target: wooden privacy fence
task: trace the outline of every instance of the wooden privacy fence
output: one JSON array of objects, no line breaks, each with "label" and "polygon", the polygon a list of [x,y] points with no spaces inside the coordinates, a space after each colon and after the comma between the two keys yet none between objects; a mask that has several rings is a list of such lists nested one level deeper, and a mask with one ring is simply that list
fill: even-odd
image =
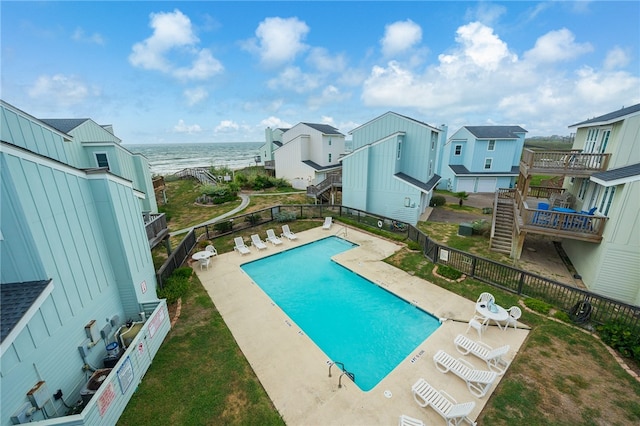
[{"label": "wooden privacy fence", "polygon": [[[406,236],[406,238],[419,244],[426,258],[435,264],[447,265],[462,272],[471,278],[519,295],[539,299],[569,313],[578,303],[587,302],[592,306],[590,321],[599,325],[615,319],[632,327],[640,326],[640,307],[618,301],[519,269],[438,244],[417,228],[409,224],[364,211],[339,205],[278,205],[269,208],[243,215],[225,219],[210,225],[194,228],[195,235],[185,255],[195,246],[196,240],[204,237],[210,240],[277,220],[281,213],[287,213],[296,219],[319,218],[330,216],[342,219],[345,223],[354,222],[363,228],[378,229]],[[225,221],[231,223],[231,228],[224,231],[216,231],[216,225]],[[246,218],[253,215],[260,217],[249,220]]]},{"label": "wooden privacy fence", "polygon": [[196,234],[192,229],[174,250],[169,254],[168,258],[156,273],[157,283],[158,287],[163,288],[164,281],[174,270],[182,265],[187,259],[191,251],[196,246]]}]

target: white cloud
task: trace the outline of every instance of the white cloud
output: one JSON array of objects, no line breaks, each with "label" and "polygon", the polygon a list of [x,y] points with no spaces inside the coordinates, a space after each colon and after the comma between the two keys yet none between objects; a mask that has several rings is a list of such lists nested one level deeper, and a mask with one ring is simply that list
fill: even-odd
[{"label": "white cloud", "polygon": [[71,106],[81,103],[89,98],[100,96],[100,90],[87,84],[77,76],[67,76],[60,73],[55,75],[43,75],[39,76],[33,85],[28,90],[28,94],[31,98],[53,100],[57,105],[64,106]]},{"label": "white cloud", "polygon": [[[222,71],[223,67],[221,63],[213,57],[208,49],[198,49],[196,45],[200,41],[193,31],[191,20],[177,9],[169,13],[150,13],[150,26],[153,30],[153,34],[142,42],[135,43],[132,48],[132,52],[129,56],[129,61],[133,66],[151,70],[155,70],[172,75],[180,79],[205,79]],[[175,50],[184,55],[193,58],[192,63],[187,66],[179,66],[174,64],[169,56]]]},{"label": "white cloud", "polygon": [[630,61],[629,55],[621,48],[616,46],[608,52],[604,62],[604,68],[608,70],[616,69],[621,68],[627,65]]},{"label": "white cloud", "polygon": [[389,57],[404,53],[420,43],[422,39],[422,30],[420,26],[411,20],[407,20],[405,21],[398,21],[385,26],[385,33],[380,42],[382,47],[382,52],[385,57]]},{"label": "white cloud", "polygon": [[328,105],[335,104],[346,101],[350,98],[350,94],[346,93],[342,93],[339,88],[333,85],[327,85],[322,91],[320,95],[316,95],[310,96],[307,102],[309,107],[316,109],[324,105]]},{"label": "white cloud", "polygon": [[303,73],[301,69],[297,67],[288,67],[280,73],[276,78],[269,80],[267,84],[270,89],[277,90],[287,90],[302,94],[302,93],[306,93],[318,87],[319,83],[317,76],[310,74]]},{"label": "white cloud", "polygon": [[484,24],[489,26],[493,25],[497,22],[499,18],[507,12],[507,8],[505,6],[482,2],[478,3],[476,8],[467,11],[465,15],[467,20],[474,21],[478,21]]},{"label": "white cloud", "polygon": [[640,78],[632,75],[624,71],[606,71],[598,73],[593,68],[585,67],[577,71],[578,79],[575,83],[575,92],[579,97],[593,105],[598,103],[609,102],[616,99],[620,99],[622,105],[625,99],[630,99],[630,94],[635,94],[635,100],[639,100],[638,89],[640,86]]},{"label": "white cloud", "polygon": [[559,30],[551,31],[537,39],[534,48],[524,53],[524,58],[535,63],[549,63],[563,61],[573,59],[585,53],[591,52],[593,49],[589,43],[576,43],[574,34],[568,30],[569,29],[564,28]]},{"label": "white cloud", "polygon": [[105,44],[105,41],[101,34],[97,33],[93,33],[93,34],[89,36],[85,34],[84,30],[78,26],[71,37],[75,41],[103,45]]},{"label": "white cloud", "polygon": [[228,133],[233,132],[239,130],[240,126],[235,122],[231,120],[224,120],[220,121],[219,125],[215,127],[214,132],[217,133]]},{"label": "white cloud", "polygon": [[[487,71],[494,71],[504,62],[513,62],[517,61],[517,56],[509,51],[507,44],[494,34],[493,29],[478,22],[473,22],[466,25],[459,27],[457,31],[456,41],[461,45],[462,50],[453,55],[463,59],[464,66],[471,65]],[[448,55],[450,60],[452,55]]]},{"label": "white cloud", "polygon": [[347,67],[347,61],[344,55],[338,54],[340,55],[331,56],[326,48],[312,48],[309,54],[306,61],[320,72],[329,73],[335,73],[342,72]]},{"label": "white cloud", "polygon": [[184,90],[183,94],[189,106],[192,106],[197,104],[208,98],[208,92],[205,88],[201,87],[196,87],[198,88],[188,89]]},{"label": "white cloud", "polygon": [[265,128],[267,127],[271,127],[272,129],[277,128],[291,128],[292,126],[293,125],[277,117],[271,116],[260,122],[261,127]]},{"label": "white cloud", "polygon": [[310,30],[306,23],[296,18],[284,18],[275,17],[267,18],[261,22],[255,32],[257,39],[250,40],[244,44],[244,48],[259,54],[262,63],[267,66],[278,66],[290,62],[300,53],[308,49],[308,46],[303,43],[303,41]]},{"label": "white cloud", "polygon": [[185,120],[180,119],[173,129],[175,133],[182,133],[191,134],[198,133],[202,131],[201,127],[198,124],[188,125],[183,121]]}]

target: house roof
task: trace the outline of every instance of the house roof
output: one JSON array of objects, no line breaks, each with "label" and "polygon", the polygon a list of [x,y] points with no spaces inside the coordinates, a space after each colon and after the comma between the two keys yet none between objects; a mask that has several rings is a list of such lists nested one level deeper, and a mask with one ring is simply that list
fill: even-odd
[{"label": "house roof", "polygon": [[519,126],[464,126],[467,130],[473,134],[476,138],[485,139],[517,139],[518,137],[517,133],[527,133],[526,130]]},{"label": "house roof", "polygon": [[614,169],[611,169],[604,172],[594,173],[589,179],[594,182],[607,187],[640,180],[640,163],[634,164]]},{"label": "house roof", "polygon": [[439,129],[426,123],[412,118],[401,114],[396,113],[392,111],[389,111],[359,126],[353,129],[348,133],[352,135],[354,131],[365,126],[374,121],[377,120],[386,115],[392,114],[414,122],[437,131],[441,131],[441,129]]},{"label": "house roof", "polygon": [[0,299],[1,303],[0,316],[0,342],[3,342],[20,321],[25,316],[47,288],[52,280],[42,280],[40,281],[35,281],[1,284],[0,287]]},{"label": "house roof", "polygon": [[342,164],[333,165],[327,166],[321,166],[313,161],[310,160],[306,160],[301,162],[311,167],[317,171],[321,171],[339,168],[343,167],[342,166]]},{"label": "house roof", "polygon": [[449,167],[457,176],[464,175],[489,175],[493,176],[500,175],[505,175],[509,176],[513,175],[517,176],[519,173],[519,166],[512,166],[511,170],[507,172],[484,171],[476,172],[472,172],[467,169],[464,165],[451,165],[450,163]]},{"label": "house roof", "polygon": [[89,120],[88,118],[83,118],[81,119],[40,119],[41,121],[58,130],[64,133],[68,133],[85,122]]},{"label": "house roof", "polygon": [[325,124],[319,124],[302,122],[301,124],[303,124],[316,130],[324,134],[329,135],[343,135],[338,130],[332,126]]},{"label": "house roof", "polygon": [[405,174],[401,172],[394,175],[394,176],[399,179],[423,191],[428,192],[432,190],[437,184],[442,177],[436,174],[427,182],[422,182]]},{"label": "house roof", "polygon": [[618,121],[624,117],[635,113],[640,112],[640,103],[635,105],[628,107],[596,117],[568,126],[569,128],[600,123],[604,124],[607,123]]}]

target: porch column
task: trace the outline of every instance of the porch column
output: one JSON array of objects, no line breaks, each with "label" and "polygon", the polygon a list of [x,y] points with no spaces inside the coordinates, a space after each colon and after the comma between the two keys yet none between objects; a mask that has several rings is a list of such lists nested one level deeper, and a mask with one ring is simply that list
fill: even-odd
[{"label": "porch column", "polygon": [[526,231],[520,231],[519,235],[516,236],[516,244],[512,246],[512,250],[511,257],[516,260],[520,259],[526,235]]}]

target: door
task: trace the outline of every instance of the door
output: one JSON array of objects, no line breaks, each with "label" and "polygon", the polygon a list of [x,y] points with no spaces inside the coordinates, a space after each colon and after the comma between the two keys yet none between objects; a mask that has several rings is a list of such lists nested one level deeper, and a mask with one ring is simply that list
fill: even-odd
[{"label": "door", "polygon": [[495,193],[497,184],[497,178],[480,178],[478,182],[477,188],[477,192],[480,193]]},{"label": "door", "polygon": [[465,191],[466,192],[471,193],[475,192],[475,178],[458,178],[456,191],[459,192]]}]

